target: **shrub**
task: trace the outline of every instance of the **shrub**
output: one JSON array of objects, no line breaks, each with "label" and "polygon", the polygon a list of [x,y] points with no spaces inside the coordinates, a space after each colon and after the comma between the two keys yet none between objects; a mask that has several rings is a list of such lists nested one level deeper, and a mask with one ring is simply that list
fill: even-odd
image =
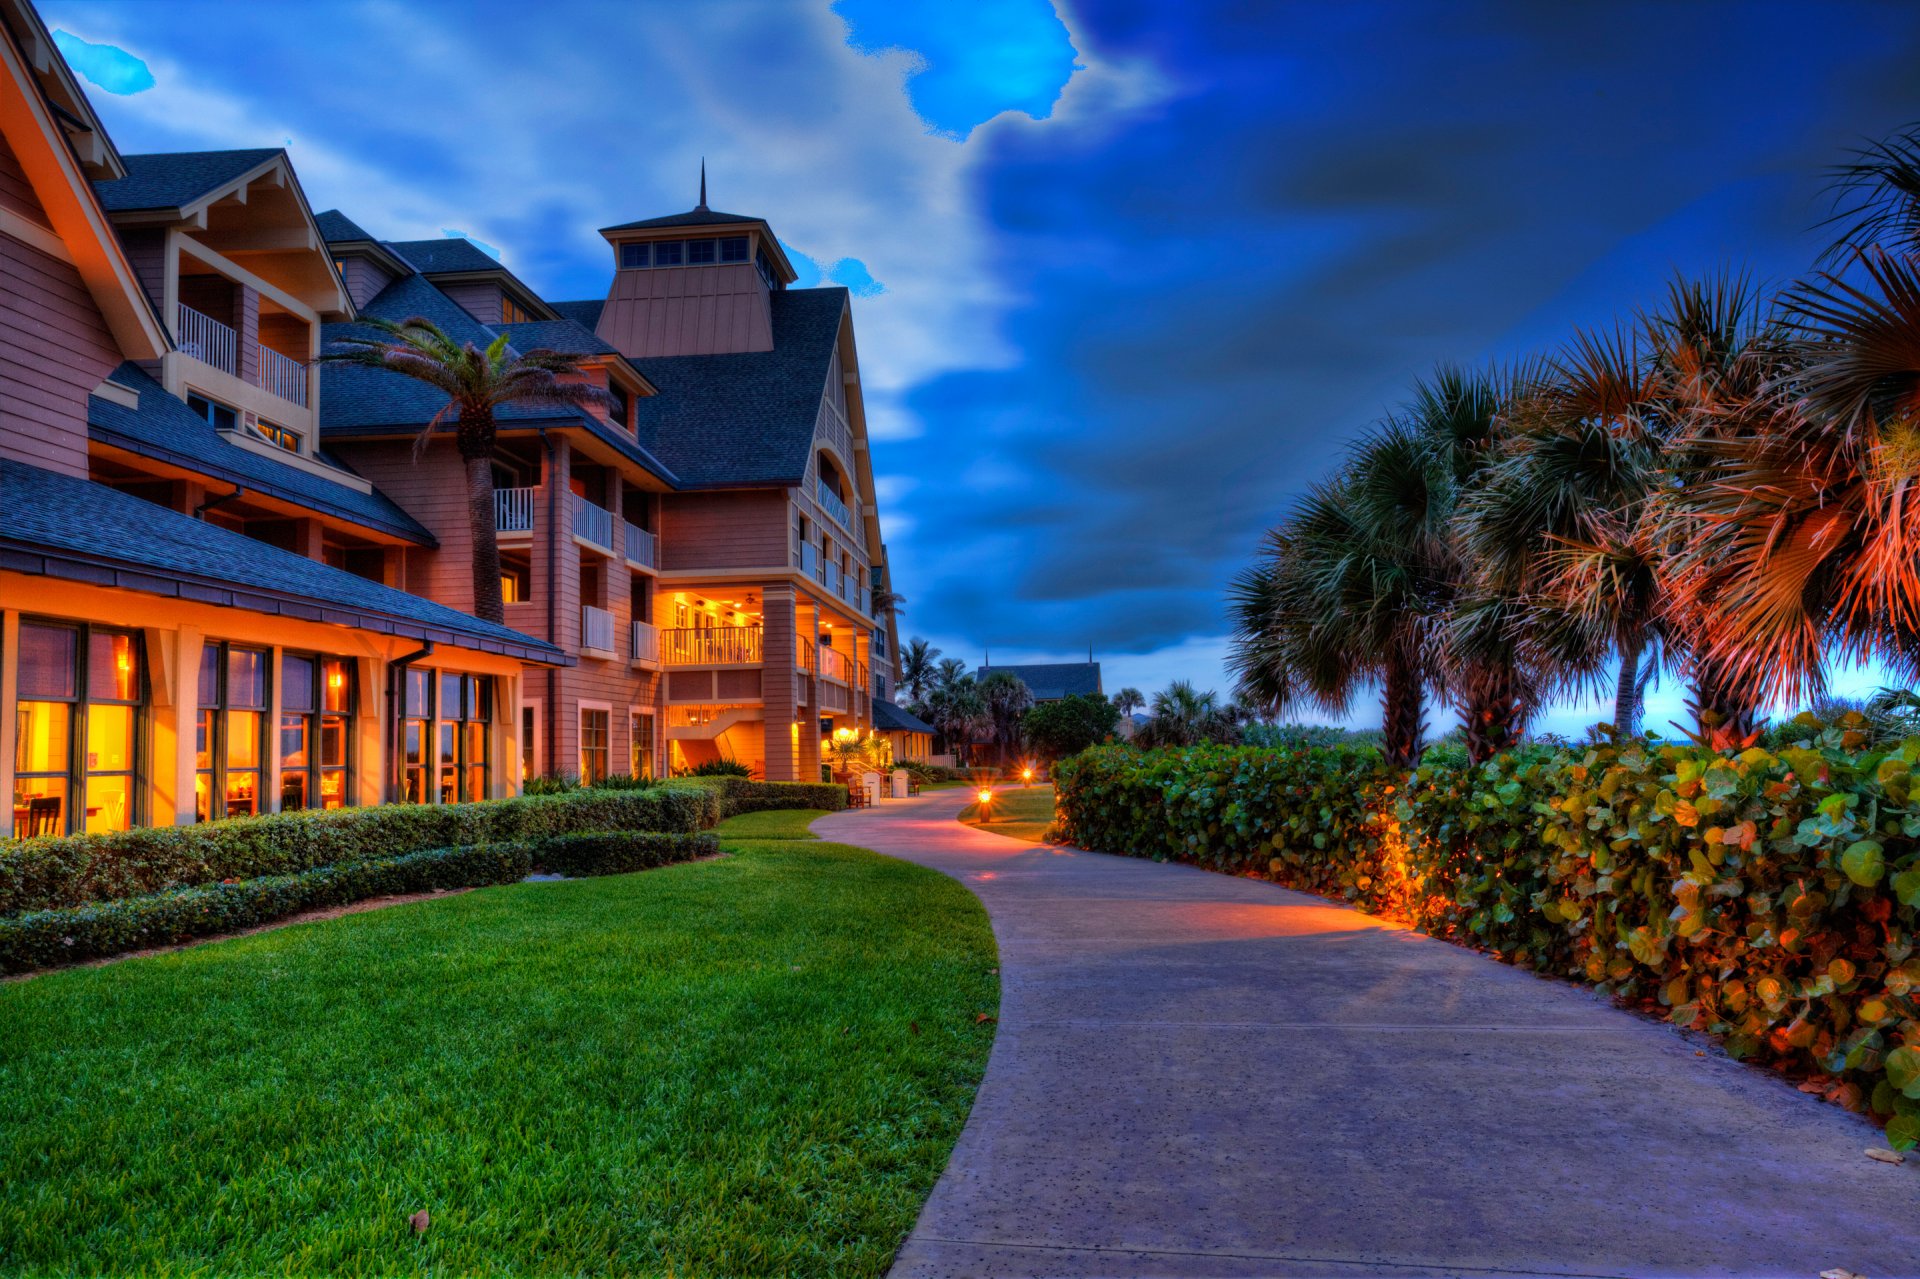
[{"label": "shrub", "polygon": [[712,760],[704,761],[683,771],[680,775],[687,777],[730,777],[751,778],[751,770],[748,765],[732,759],[720,758]]},{"label": "shrub", "polygon": [[15,972],[70,963],[246,929],[310,910],[342,905],[380,895],[509,883],[525,878],[531,864],[524,844],[493,844],[473,847],[436,849],[317,868],[300,873],[188,888],[65,909],[39,911],[0,920],[0,970]]},{"label": "shrub", "polygon": [[427,849],[527,839],[586,830],[698,831],[716,825],[723,815],[719,796],[698,788],[660,786],[642,791],[587,790],[458,805],[400,805],[271,815],[184,826],[145,828],[107,834],[54,837],[0,844],[0,916],[149,894],[183,886],[299,873],[321,866],[386,857]]},{"label": "shrub", "polygon": [[1435,751],[1412,776],[1391,774],[1371,752],[1344,748],[1285,751],[1215,748],[1138,752],[1103,747],[1061,765],[1057,778],[1062,833],[1084,846],[1262,876],[1348,901],[1544,972],[1595,983],[1602,991],[1664,1009],[1673,1022],[1724,1035],[1729,1051],[1814,1080],[1831,1099],[1888,1121],[1888,1140],[1906,1148],[1920,1135],[1920,808],[1910,798],[1920,739],[1872,750],[1859,727],[1802,724],[1801,744],[1731,753],[1641,739],[1516,750],[1474,767],[1459,756]]},{"label": "shrub", "polygon": [[533,864],[544,871],[576,877],[623,874],[715,855],[719,852],[719,841],[712,833],[682,834],[619,831],[569,834],[538,841],[531,848]]},{"label": "shrub", "polygon": [[581,789],[581,782],[579,776],[572,774],[549,774],[524,779],[522,793],[529,796],[538,795],[565,794]]},{"label": "shrub", "polygon": [[837,783],[765,782],[730,775],[724,776],[680,779],[669,784],[669,788],[703,792],[714,796],[722,819],[742,813],[776,809],[819,809],[837,811],[846,807],[848,798],[846,786]]},{"label": "shrub", "polygon": [[610,774],[591,784],[594,789],[622,791],[645,790],[659,784],[654,779],[626,774]]},{"label": "shrub", "polygon": [[1117,729],[1121,712],[1104,696],[1096,693],[1072,696],[1032,706],[1022,716],[1021,730],[1032,750],[1042,759],[1052,761],[1074,755],[1111,737]]}]

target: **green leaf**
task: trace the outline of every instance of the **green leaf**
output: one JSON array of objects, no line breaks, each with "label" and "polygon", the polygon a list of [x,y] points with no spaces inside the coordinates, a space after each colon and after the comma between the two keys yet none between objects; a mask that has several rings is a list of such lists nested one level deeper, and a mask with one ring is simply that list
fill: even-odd
[{"label": "green leaf", "polygon": [[1920,1139],[1920,1117],[1902,1115],[1893,1117],[1887,1124],[1886,1135],[1889,1146],[1896,1150],[1907,1150],[1913,1148]]},{"label": "green leaf", "polygon": [[1920,1050],[1912,1047],[1901,1047],[1887,1054],[1884,1063],[1889,1083],[1907,1097],[1920,1099]]},{"label": "green leaf", "polygon": [[1853,882],[1862,886],[1872,886],[1878,884],[1885,875],[1884,855],[1882,846],[1875,840],[1859,840],[1848,847],[1841,857],[1841,867]]},{"label": "green leaf", "polygon": [[1920,867],[1900,872],[1893,876],[1891,883],[1892,888],[1902,904],[1911,907],[1920,907]]}]

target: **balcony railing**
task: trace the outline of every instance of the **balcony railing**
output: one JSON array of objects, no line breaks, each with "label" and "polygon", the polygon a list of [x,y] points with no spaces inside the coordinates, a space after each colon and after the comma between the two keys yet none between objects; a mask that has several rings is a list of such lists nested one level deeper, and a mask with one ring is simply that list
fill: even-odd
[{"label": "balcony railing", "polygon": [[759,664],[762,660],[762,628],[758,626],[740,627],[671,628],[660,631],[662,660],[668,666],[733,665]]},{"label": "balcony railing", "polygon": [[795,564],[806,576],[817,576],[820,568],[820,555],[818,547],[812,542],[802,544],[795,553]]},{"label": "balcony railing", "polygon": [[822,509],[845,529],[851,531],[853,527],[853,519],[846,502],[828,486],[824,480],[817,480],[816,485],[817,499]]},{"label": "balcony railing", "polygon": [[501,533],[514,532],[529,532],[533,529],[537,490],[536,486],[513,488],[496,488],[494,494],[496,531]]},{"label": "balcony railing", "polygon": [[308,401],[308,370],[306,364],[262,345],[259,349],[261,361],[261,379],[263,388],[282,399],[304,407]]},{"label": "balcony railing", "polygon": [[804,673],[811,674],[815,672],[817,662],[815,641],[805,636],[797,636],[797,646],[795,656],[795,668]]},{"label": "balcony railing", "polygon": [[181,351],[231,376],[238,376],[238,334],[233,328],[181,303],[178,307],[178,343]]},{"label": "balcony railing", "polygon": [[612,612],[593,606],[582,606],[582,648],[610,654],[615,652],[614,642],[615,620]]},{"label": "balcony railing", "polygon": [[655,534],[623,519],[622,524],[622,545],[624,558],[630,563],[640,567],[651,568],[657,567],[657,539]]},{"label": "balcony railing", "polygon": [[573,497],[574,535],[611,553],[614,547],[613,516],[611,512],[576,494]]},{"label": "balcony railing", "polygon": [[634,620],[631,624],[630,653],[630,661],[635,663],[646,662],[657,663],[660,659],[660,633],[657,627],[649,623]]},{"label": "balcony railing", "polygon": [[846,655],[824,644],[818,648],[819,675],[823,678],[837,681],[844,684],[851,682],[852,664]]}]

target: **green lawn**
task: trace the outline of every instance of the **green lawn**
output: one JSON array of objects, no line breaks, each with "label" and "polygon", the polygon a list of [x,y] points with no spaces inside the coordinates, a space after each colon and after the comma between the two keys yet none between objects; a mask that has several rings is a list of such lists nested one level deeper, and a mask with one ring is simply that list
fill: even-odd
[{"label": "green lawn", "polygon": [[968,805],[958,816],[961,821],[995,833],[1030,842],[1041,842],[1054,819],[1055,799],[1052,785],[1036,785],[998,790],[987,820],[982,820],[978,803]]},{"label": "green lawn", "polygon": [[[0,1272],[154,1274],[881,1274],[944,1165],[984,1068],[998,996],[994,943],[982,908],[957,882],[847,845],[789,839],[730,843],[728,857],[627,876],[493,888],[0,987]],[[407,1218],[425,1207],[433,1224],[416,1238]],[[769,813],[732,829],[780,826]]]},{"label": "green lawn", "polygon": [[728,819],[716,829],[723,841],[810,839],[815,838],[808,828],[811,822],[827,814],[827,810],[769,810],[742,814]]}]

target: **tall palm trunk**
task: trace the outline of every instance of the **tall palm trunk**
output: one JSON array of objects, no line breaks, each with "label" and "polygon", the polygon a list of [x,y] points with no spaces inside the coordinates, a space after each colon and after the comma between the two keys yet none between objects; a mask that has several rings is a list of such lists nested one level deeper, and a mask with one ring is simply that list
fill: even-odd
[{"label": "tall palm trunk", "polygon": [[[504,625],[505,618],[501,584],[501,565],[497,538],[491,458],[483,454],[465,457],[472,545],[473,598],[475,615],[486,621]],[[552,536],[552,530],[547,530],[545,535]]]},{"label": "tall palm trunk", "polygon": [[1463,724],[1470,760],[1477,764],[1517,745],[1527,718],[1526,707],[1517,694],[1517,681],[1512,669],[1504,667],[1488,667],[1473,675],[1463,710]]},{"label": "tall palm trunk", "polygon": [[1645,645],[1644,635],[1636,629],[1622,635],[1617,642],[1619,659],[1613,720],[1616,736],[1622,739],[1637,733],[1640,702],[1641,661]]},{"label": "tall palm trunk", "polygon": [[1383,752],[1390,766],[1409,770],[1416,766],[1421,754],[1424,729],[1424,691],[1418,663],[1405,643],[1393,645],[1385,661],[1383,699]]},{"label": "tall palm trunk", "polygon": [[1756,733],[1763,717],[1760,712],[1761,700],[1747,684],[1710,659],[1702,659],[1696,665],[1694,673],[1694,693],[1691,704],[1697,718],[1699,735],[1711,746],[1721,749],[1743,748]]}]

